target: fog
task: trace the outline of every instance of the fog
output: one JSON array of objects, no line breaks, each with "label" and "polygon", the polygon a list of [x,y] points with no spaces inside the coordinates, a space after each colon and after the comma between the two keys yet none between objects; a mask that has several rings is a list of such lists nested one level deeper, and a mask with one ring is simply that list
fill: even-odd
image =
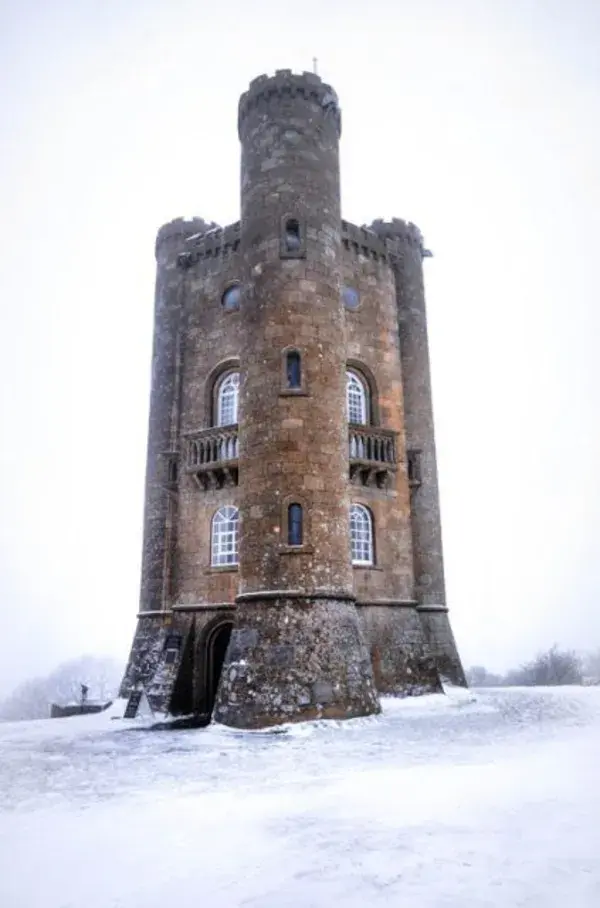
[{"label": "fog", "polygon": [[222,8],[199,0],[40,0],[0,1],[0,372],[0,598],[0,696],[28,675],[45,673],[63,660],[94,651],[125,659],[133,633],[138,598],[152,322],[155,230],[177,215],[197,215],[226,224],[239,218],[237,100],[253,77],[279,68],[310,69],[316,56],[320,75],[335,86],[342,106],[342,199],[345,218],[357,223],[397,215],[417,222],[435,256],[425,262],[448,597],[455,634],[465,665],[477,662],[500,671],[554,642],[577,648],[600,646],[600,489],[595,475],[600,458],[597,398],[600,377],[597,255],[600,239],[600,5],[591,0],[439,0],[305,1],[300,4],[234,0]]}]

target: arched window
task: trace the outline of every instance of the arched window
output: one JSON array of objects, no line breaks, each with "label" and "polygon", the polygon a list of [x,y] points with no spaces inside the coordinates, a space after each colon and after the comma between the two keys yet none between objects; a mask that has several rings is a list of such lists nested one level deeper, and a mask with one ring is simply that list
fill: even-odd
[{"label": "arched window", "polygon": [[347,381],[346,385],[347,399],[347,416],[350,423],[366,425],[368,412],[368,395],[366,385],[356,372],[351,371],[347,371],[346,375]]},{"label": "arched window", "polygon": [[299,351],[291,350],[286,353],[285,363],[286,375],[286,385],[288,389],[300,389],[302,384],[301,367],[301,357]]},{"label": "arched window", "polygon": [[216,413],[218,426],[224,426],[236,424],[238,420],[239,372],[229,372],[221,381],[218,387]]},{"label": "arched window", "polygon": [[371,512],[364,505],[352,504],[350,511],[351,559],[353,564],[360,565],[372,565],[374,561],[374,545],[373,522]]},{"label": "arched window", "polygon": [[217,511],[212,519],[211,538],[211,566],[238,565],[238,540],[239,510],[233,506],[224,506]]},{"label": "arched window", "polygon": [[222,295],[221,301],[224,309],[229,310],[236,310],[240,308],[241,294],[241,286],[238,284],[230,284],[225,290]]},{"label": "arched window", "polygon": [[303,510],[301,505],[297,503],[293,503],[288,506],[288,545],[293,546],[301,546],[303,543]]}]

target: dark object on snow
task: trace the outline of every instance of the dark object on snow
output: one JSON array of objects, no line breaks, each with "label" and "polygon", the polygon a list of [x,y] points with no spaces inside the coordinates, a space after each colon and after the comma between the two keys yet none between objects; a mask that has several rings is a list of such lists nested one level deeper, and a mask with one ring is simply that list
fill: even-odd
[{"label": "dark object on snow", "polygon": [[51,704],[50,718],[56,718],[69,717],[79,715],[97,713],[108,709],[112,704],[112,700],[105,703],[81,702],[83,703],[64,706],[56,704]]}]

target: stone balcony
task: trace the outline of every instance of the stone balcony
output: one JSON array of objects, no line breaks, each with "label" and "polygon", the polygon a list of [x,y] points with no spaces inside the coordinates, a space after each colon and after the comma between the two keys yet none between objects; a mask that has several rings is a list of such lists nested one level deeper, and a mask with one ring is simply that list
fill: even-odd
[{"label": "stone balcony", "polygon": [[221,488],[238,485],[238,425],[223,427],[215,427],[188,434],[186,438],[186,471],[192,474],[199,487],[204,490]]},{"label": "stone balcony", "polygon": [[349,472],[351,482],[356,485],[371,486],[379,488],[387,488],[392,474],[396,469],[396,432],[389,430],[368,426],[351,425],[349,429],[349,459],[350,463]]},{"label": "stone balcony", "polygon": [[[186,437],[186,471],[192,475],[200,489],[206,490],[238,485],[239,466],[238,461],[238,425],[215,427],[190,433]],[[350,481],[356,485],[387,488],[392,474],[396,469],[396,432],[374,427],[352,425],[349,429],[348,444]]]}]

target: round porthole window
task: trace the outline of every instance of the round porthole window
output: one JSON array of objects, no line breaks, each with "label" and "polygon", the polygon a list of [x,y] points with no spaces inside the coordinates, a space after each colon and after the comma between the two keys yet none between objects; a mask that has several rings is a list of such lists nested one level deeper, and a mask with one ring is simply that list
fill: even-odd
[{"label": "round porthole window", "polygon": [[233,284],[226,288],[222,297],[222,304],[225,309],[230,310],[239,309],[241,301],[241,288],[239,284]]},{"label": "round porthole window", "polygon": [[342,290],[342,298],[345,308],[352,310],[358,308],[360,301],[359,293],[355,288],[349,287],[344,287]]}]

